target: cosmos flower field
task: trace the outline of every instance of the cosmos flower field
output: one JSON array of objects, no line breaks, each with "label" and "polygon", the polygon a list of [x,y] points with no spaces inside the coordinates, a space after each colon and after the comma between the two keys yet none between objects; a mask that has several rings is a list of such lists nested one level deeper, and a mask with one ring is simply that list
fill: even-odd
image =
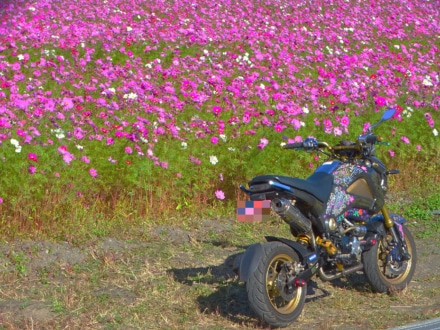
[{"label": "cosmos flower field", "polygon": [[99,199],[104,207],[115,209],[121,200],[137,209],[144,205],[144,214],[151,214],[157,203],[167,212],[179,211],[203,204],[216,205],[237,200],[237,184],[246,182],[252,175],[264,173],[306,173],[320,161],[310,155],[281,151],[280,144],[310,136],[335,143],[341,139],[355,138],[388,107],[398,108],[399,116],[381,132],[392,144],[382,150],[384,159],[399,158],[434,157],[439,145],[440,69],[440,8],[437,1],[395,0],[360,1],[339,0],[329,1],[234,1],[64,0],[7,0],[0,3],[0,162],[2,177],[0,198],[3,216],[48,217],[34,205],[69,205],[75,201],[90,208]]}]

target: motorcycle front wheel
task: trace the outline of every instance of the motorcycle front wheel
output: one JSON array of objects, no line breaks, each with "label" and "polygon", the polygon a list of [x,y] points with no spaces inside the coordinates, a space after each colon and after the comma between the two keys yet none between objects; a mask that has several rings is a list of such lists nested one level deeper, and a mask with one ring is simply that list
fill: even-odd
[{"label": "motorcycle front wheel", "polygon": [[249,302],[252,309],[261,320],[274,327],[285,327],[294,322],[302,312],[305,301],[307,289],[307,284],[301,287],[294,287],[293,293],[286,290],[286,269],[299,262],[299,258],[296,252],[291,248],[280,242],[269,242],[262,245],[263,252],[255,272],[250,277],[246,284]]},{"label": "motorcycle front wheel", "polygon": [[375,292],[394,292],[403,290],[409,285],[414,273],[417,261],[417,256],[415,242],[411,232],[402,224],[402,228],[408,252],[412,257],[408,260],[401,260],[400,254],[397,246],[390,246],[391,237],[385,237],[380,240],[376,244],[363,254],[364,273],[368,281]]}]

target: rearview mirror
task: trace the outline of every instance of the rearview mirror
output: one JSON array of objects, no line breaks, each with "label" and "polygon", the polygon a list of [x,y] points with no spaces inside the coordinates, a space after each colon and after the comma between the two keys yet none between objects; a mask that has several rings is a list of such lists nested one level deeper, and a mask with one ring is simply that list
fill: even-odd
[{"label": "rearview mirror", "polygon": [[389,109],[385,111],[381,119],[381,121],[389,120],[390,119],[395,115],[396,111],[395,109]]}]

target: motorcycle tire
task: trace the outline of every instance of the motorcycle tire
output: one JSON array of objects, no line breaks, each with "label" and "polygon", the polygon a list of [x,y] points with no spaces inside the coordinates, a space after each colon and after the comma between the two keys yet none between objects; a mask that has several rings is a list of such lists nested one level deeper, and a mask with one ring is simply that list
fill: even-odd
[{"label": "motorcycle tire", "polygon": [[390,248],[387,242],[387,238],[385,237],[380,240],[372,247],[367,251],[364,252],[362,256],[364,267],[364,273],[374,292],[397,292],[406,288],[409,284],[413,276],[416,267],[417,259],[416,247],[414,239],[409,229],[402,225],[404,236],[408,251],[411,256],[411,259],[406,261],[389,261],[389,254],[395,254],[397,253],[392,251],[398,247]]},{"label": "motorcycle tire", "polygon": [[307,289],[307,284],[301,287],[294,287],[294,292],[288,295],[283,293],[284,284],[282,272],[283,266],[285,263],[299,262],[299,258],[296,252],[291,248],[280,242],[269,242],[262,245],[263,252],[256,269],[247,281],[246,286],[250,306],[259,318],[271,326],[276,327],[286,327],[295,321],[299,316],[303,309],[305,301]]}]

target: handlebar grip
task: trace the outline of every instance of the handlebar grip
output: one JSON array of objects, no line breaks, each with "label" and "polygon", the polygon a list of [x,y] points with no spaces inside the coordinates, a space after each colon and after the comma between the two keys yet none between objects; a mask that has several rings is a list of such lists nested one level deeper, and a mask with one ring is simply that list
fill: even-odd
[{"label": "handlebar grip", "polygon": [[335,151],[341,151],[345,150],[358,151],[360,150],[360,147],[357,145],[351,145],[345,146],[346,145],[342,146],[334,146],[331,148]]},{"label": "handlebar grip", "polygon": [[287,149],[299,149],[304,147],[302,142],[297,142],[295,143],[291,143],[287,144],[282,148]]}]

